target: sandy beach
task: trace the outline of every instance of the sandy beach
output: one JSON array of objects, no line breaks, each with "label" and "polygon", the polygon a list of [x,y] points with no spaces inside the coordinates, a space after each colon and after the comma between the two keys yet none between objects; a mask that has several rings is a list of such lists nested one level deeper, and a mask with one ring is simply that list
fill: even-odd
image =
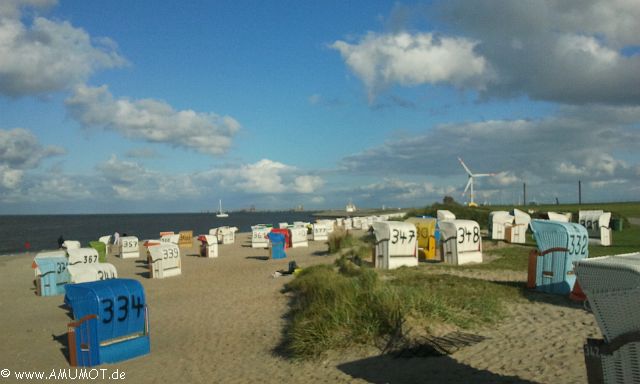
[{"label": "sandy beach", "polygon": [[[587,337],[599,337],[600,333],[593,315],[566,298],[530,292],[523,301],[509,306],[509,316],[500,323],[472,332],[479,340],[445,357],[381,355],[374,347],[335,352],[315,361],[296,362],[278,352],[288,306],[288,297],[280,291],[291,276],[271,277],[276,270],[285,269],[292,258],[302,267],[320,263],[332,263],[336,257],[327,255],[325,242],[309,242],[309,248],[288,249],[288,259],[267,260],[268,250],[250,248],[250,233],[237,234],[235,245],[219,245],[220,258],[210,259],[195,256],[195,249],[182,257],[182,276],[159,280],[149,279],[143,259],[109,259],[117,268],[119,277],[137,279],[144,285],[149,308],[151,333],[151,355],[116,364],[97,367],[125,372],[127,381],[142,383],[168,382],[223,383],[285,382],[298,383],[423,383],[427,382],[490,383],[586,383],[582,345]],[[39,297],[34,294],[32,262],[34,253],[0,257],[0,284],[2,289],[0,321],[3,327],[0,349],[0,368],[15,371],[50,371],[70,367],[58,337],[66,337],[67,324],[71,319],[63,307],[63,296]],[[524,282],[527,274],[514,272],[474,271],[471,276],[509,282]]]}]

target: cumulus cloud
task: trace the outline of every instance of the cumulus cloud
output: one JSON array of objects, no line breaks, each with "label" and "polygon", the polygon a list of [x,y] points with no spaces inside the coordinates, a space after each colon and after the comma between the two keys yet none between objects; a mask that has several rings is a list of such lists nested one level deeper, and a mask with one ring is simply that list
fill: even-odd
[{"label": "cumulus cloud", "polygon": [[324,185],[323,179],[318,176],[305,174],[300,170],[295,167],[279,162],[268,159],[262,159],[254,163],[213,169],[200,177],[216,182],[223,188],[235,191],[240,191],[249,194],[275,194],[296,193],[305,194],[317,192],[317,189]]},{"label": "cumulus cloud", "polygon": [[[640,101],[640,55],[628,54],[629,47],[633,53],[640,44],[640,5],[635,1],[623,0],[551,1],[517,1],[503,0],[481,1],[448,0],[434,2],[431,7],[417,6],[414,13],[405,6],[397,6],[396,11],[392,13],[394,32],[381,34],[369,33],[353,44],[337,41],[331,45],[340,52],[347,65],[365,84],[370,96],[391,85],[411,86],[425,84],[444,84],[478,91],[484,97],[516,97],[524,94],[534,99],[573,104],[586,104],[637,105]],[[436,38],[437,31],[405,32],[412,29],[412,14],[426,15],[428,25],[439,25],[446,32]]]},{"label": "cumulus cloud", "polygon": [[96,167],[102,184],[111,191],[116,198],[130,201],[157,200],[178,200],[184,198],[199,196],[202,191],[202,187],[197,185],[194,175],[188,174],[160,172],[148,169],[136,162],[121,160],[113,154],[110,159]]},{"label": "cumulus cloud", "polygon": [[410,33],[378,34],[370,32],[354,45],[340,40],[333,43],[331,47],[339,51],[348,66],[366,85],[371,99],[376,93],[392,84],[409,85],[448,83],[461,88],[469,87],[483,89],[490,78],[490,70],[485,59],[474,52],[474,48],[477,42],[466,38],[450,37],[437,37],[430,33],[408,34]]},{"label": "cumulus cloud", "polygon": [[0,187],[7,189],[17,189],[21,185],[26,170],[30,170],[37,167],[44,159],[54,156],[64,154],[63,148],[52,146],[42,146],[39,142],[36,136],[26,129],[16,128],[15,129],[7,130],[0,129]]},{"label": "cumulus cloud", "polygon": [[199,152],[211,155],[220,155],[227,151],[231,144],[232,138],[240,128],[240,124],[233,118],[229,116],[222,116],[212,113],[202,113],[191,110],[176,110],[168,104],[162,101],[151,99],[130,100],[126,98],[114,98],[105,85],[98,87],[91,87],[84,85],[79,85],[75,89],[73,94],[65,102],[70,115],[79,122],[88,127],[101,127],[116,131],[128,138],[139,139],[154,143],[165,143],[172,146],[195,150]]},{"label": "cumulus cloud", "polygon": [[[100,69],[119,67],[126,65],[126,61],[118,52],[114,42],[106,38],[93,39],[83,29],[74,27],[69,23],[53,21],[43,17],[35,17],[29,26],[21,20],[20,3],[13,1],[8,1],[0,5],[0,93],[13,98],[28,95],[39,95],[66,89],[75,84],[82,83],[88,79],[91,74]],[[52,5],[49,1],[30,1],[22,4],[31,6]]]},{"label": "cumulus cloud", "polygon": [[310,193],[314,192],[324,184],[324,182],[322,178],[318,176],[305,175],[299,176],[294,179],[294,188],[296,192],[303,193]]}]

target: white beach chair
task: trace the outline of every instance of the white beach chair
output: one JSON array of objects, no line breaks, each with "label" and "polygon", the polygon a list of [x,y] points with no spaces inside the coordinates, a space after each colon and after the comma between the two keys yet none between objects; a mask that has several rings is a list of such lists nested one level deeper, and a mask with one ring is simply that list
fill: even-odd
[{"label": "white beach chair", "polygon": [[387,221],[382,221],[373,223],[373,229],[376,239],[375,256],[374,263],[376,268],[388,270],[406,266],[410,267],[418,265],[418,251],[416,226],[412,223],[407,222]]}]

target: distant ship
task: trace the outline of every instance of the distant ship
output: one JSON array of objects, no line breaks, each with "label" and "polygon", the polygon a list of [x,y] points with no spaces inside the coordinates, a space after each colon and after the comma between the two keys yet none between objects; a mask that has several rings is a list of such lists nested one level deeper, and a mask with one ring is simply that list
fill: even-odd
[{"label": "distant ship", "polygon": [[346,206],[346,212],[351,213],[356,211],[356,206],[350,201]]},{"label": "distant ship", "polygon": [[216,217],[221,218],[225,218],[229,216],[227,213],[223,212],[222,207],[221,198],[219,201],[219,210],[217,214],[216,213]]}]

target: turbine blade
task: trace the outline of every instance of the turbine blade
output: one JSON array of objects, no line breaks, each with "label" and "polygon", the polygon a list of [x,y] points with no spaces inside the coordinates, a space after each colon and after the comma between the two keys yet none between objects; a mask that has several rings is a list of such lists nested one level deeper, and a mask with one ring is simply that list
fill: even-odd
[{"label": "turbine blade", "polygon": [[467,173],[471,176],[473,175],[472,173],[460,157],[458,157],[458,159],[461,164]]},{"label": "turbine blade", "polygon": [[490,173],[488,174],[475,174],[472,176],[477,177],[482,177],[491,176],[495,176],[495,174],[494,173]]},{"label": "turbine blade", "polygon": [[471,185],[473,181],[473,178],[470,177],[468,180],[468,181],[463,192],[463,196],[465,194]]}]

